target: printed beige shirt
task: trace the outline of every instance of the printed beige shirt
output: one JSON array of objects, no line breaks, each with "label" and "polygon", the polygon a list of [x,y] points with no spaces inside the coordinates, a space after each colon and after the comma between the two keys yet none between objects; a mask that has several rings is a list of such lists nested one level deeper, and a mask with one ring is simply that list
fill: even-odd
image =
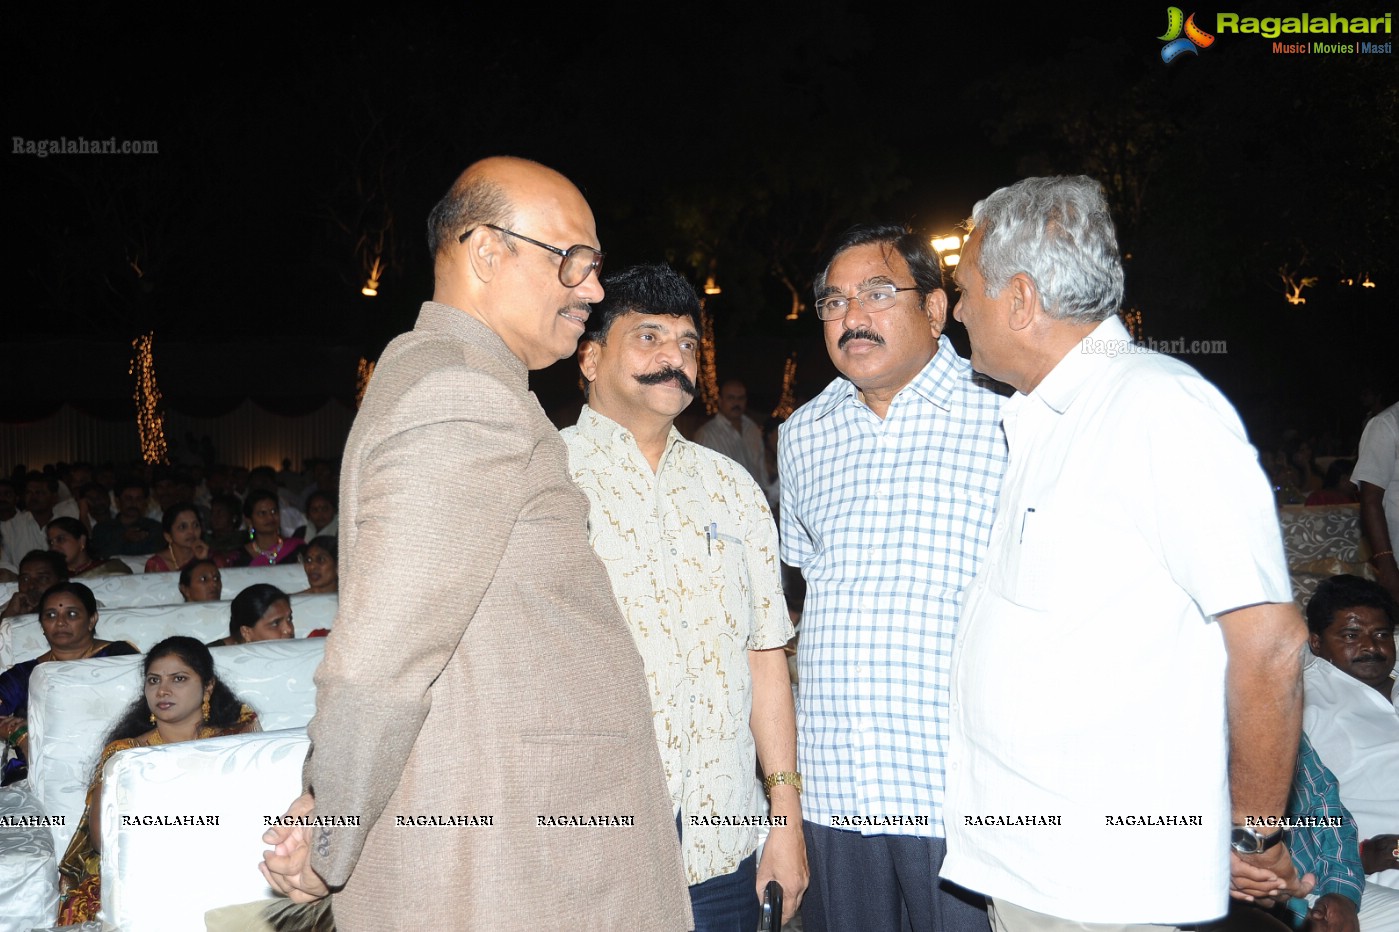
[{"label": "printed beige shirt", "polygon": [[731,872],[757,847],[758,829],[753,825],[709,823],[767,815],[767,805],[757,775],[756,751],[750,727],[752,684],[747,652],[782,647],[793,634],[781,587],[776,527],[761,490],[739,463],[682,438],[673,428],[655,474],[628,430],[585,406],[575,427],[563,430],[572,478],[590,500],[590,540],[607,568],[616,597],[642,656],[652,696],[655,730],[672,800],[680,816],[684,860],[690,885]]}]

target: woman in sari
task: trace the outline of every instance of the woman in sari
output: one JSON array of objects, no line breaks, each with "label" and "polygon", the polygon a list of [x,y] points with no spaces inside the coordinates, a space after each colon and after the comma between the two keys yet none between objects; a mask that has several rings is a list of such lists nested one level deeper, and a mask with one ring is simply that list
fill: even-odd
[{"label": "woman in sari", "polygon": [[296,560],[305,542],[299,537],[282,538],[280,527],[280,504],[277,496],[272,490],[250,490],[243,504],[243,512],[250,525],[247,543],[229,555],[235,566],[270,566]]},{"label": "woman in sari", "polygon": [[101,904],[100,869],[102,769],[109,758],[119,751],[258,730],[256,713],[242,703],[215,677],[212,657],[206,647],[193,638],[175,636],[160,642],[147,653],[143,665],[144,693],[128,708],[110,733],[88,792],[85,809],[75,835],[59,865],[61,889],[59,924],[68,925],[95,919]]},{"label": "woman in sari", "polygon": [[18,663],[0,675],[0,736],[13,750],[15,756],[6,764],[1,782],[8,784],[22,778],[27,770],[28,740],[27,707],[30,677],[37,664],[55,660],[62,661],[135,654],[140,651],[126,642],[99,640],[94,636],[98,618],[96,599],[91,590],[80,582],[59,582],[48,588],[39,599],[38,615],[50,649],[36,658]]},{"label": "woman in sari", "polygon": [[206,559],[210,557],[210,548],[203,538],[202,522],[196,506],[191,502],[180,502],[165,511],[162,517],[162,527],[167,548],[151,556],[145,564],[144,572],[173,572],[182,569],[196,559]]},{"label": "woman in sari", "polygon": [[61,554],[65,559],[70,579],[99,577],[117,575],[130,575],[132,571],[126,563],[118,559],[104,560],[92,550],[87,529],[80,520],[60,515],[44,527],[49,550]]}]

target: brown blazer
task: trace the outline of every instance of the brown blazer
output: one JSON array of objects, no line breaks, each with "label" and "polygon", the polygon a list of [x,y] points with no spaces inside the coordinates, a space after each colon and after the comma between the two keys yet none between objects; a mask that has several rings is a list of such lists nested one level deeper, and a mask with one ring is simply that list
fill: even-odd
[{"label": "brown blazer", "polygon": [[[690,910],[675,821],[656,748],[643,666],[587,535],[588,502],[569,479],[565,446],[528,389],[527,371],[494,332],[459,309],[428,302],[413,329],[385,349],[348,439],[341,481],[339,614],[317,675],[317,712],[309,727],[314,749],[307,768],[319,816],[359,816],[360,826],[314,828],[311,865],[338,891],[332,905],[341,932],[434,929],[689,929]],[[480,817],[475,825],[416,824],[433,817]],[[624,825],[569,825],[596,815]]]}]

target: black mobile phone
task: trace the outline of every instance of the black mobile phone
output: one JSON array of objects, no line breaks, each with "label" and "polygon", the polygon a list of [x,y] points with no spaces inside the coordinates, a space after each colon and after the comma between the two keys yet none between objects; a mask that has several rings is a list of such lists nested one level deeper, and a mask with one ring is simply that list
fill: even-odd
[{"label": "black mobile phone", "polygon": [[779,932],[782,926],[783,892],[779,883],[774,880],[766,884],[758,932]]}]

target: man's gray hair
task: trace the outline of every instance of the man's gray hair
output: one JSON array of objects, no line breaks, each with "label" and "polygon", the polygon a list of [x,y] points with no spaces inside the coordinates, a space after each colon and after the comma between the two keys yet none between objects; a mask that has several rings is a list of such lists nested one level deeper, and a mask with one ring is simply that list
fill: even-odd
[{"label": "man's gray hair", "polygon": [[1115,314],[1121,305],[1124,277],[1113,223],[1101,184],[1087,176],[1032,177],[998,190],[973,207],[972,228],[983,230],[977,267],[985,282],[987,296],[996,296],[1015,274],[1024,272],[1034,281],[1049,316],[1081,323],[1099,322]]}]

